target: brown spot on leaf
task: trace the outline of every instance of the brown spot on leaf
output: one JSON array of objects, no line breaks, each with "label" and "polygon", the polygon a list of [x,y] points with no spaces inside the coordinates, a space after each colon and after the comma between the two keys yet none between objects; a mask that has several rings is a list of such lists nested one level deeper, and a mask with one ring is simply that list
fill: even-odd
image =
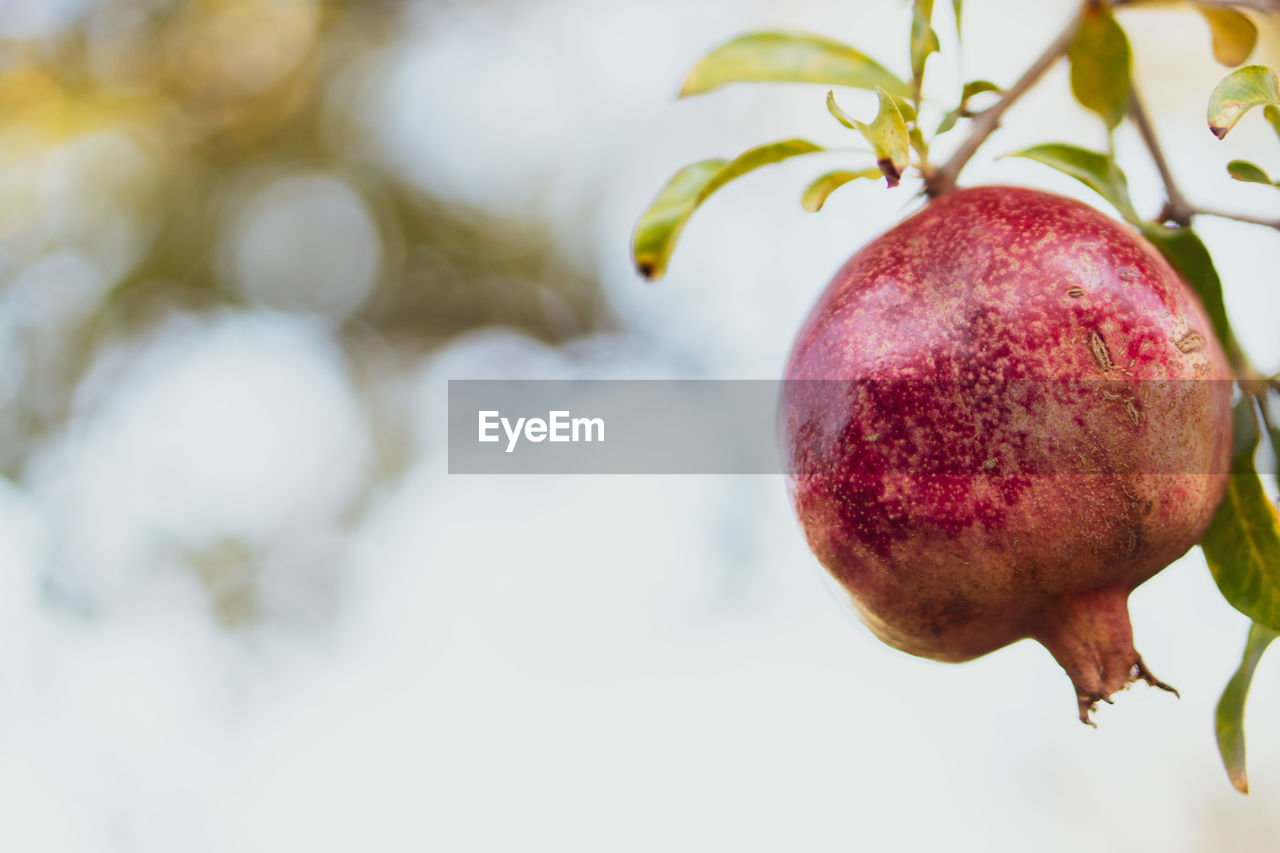
[{"label": "brown spot on leaf", "polygon": [[885,177],[889,188],[897,187],[902,173],[896,168],[891,159],[887,158],[882,158],[877,160],[878,167]]}]

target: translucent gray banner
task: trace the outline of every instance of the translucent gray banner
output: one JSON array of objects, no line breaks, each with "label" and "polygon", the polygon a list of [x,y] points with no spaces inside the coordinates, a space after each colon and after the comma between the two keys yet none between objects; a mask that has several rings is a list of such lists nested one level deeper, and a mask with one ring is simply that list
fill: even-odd
[{"label": "translucent gray banner", "polygon": [[928,382],[705,380],[449,380],[448,463],[452,474],[825,474],[929,474],[997,476],[1040,474],[1204,474],[1229,472],[1230,435],[1220,426],[1233,392],[1230,381],[1140,381],[1111,379],[1083,381]]},{"label": "translucent gray banner", "polygon": [[664,474],[775,474],[784,471],[775,425],[780,383],[772,381],[583,380],[579,381],[449,381],[449,473]]}]

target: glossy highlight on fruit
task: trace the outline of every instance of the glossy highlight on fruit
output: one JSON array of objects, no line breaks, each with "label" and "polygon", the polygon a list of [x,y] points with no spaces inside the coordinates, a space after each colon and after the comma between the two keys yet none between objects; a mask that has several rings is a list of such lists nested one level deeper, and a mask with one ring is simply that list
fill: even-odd
[{"label": "glossy highlight on fruit", "polygon": [[810,546],[821,563],[849,593],[863,620],[888,645],[943,662],[968,660],[1027,637],[1042,643],[1070,675],[1084,722],[1095,704],[1138,678],[1164,688],[1149,672],[1133,645],[1127,606],[1129,592],[1187,551],[1203,534],[1225,489],[1231,442],[1231,372],[1208,318],[1189,287],[1141,235],[1080,202],[1030,189],[994,186],[959,190],[941,197],[855,254],[839,271],[816,305],[793,346],[780,407],[793,502]]}]

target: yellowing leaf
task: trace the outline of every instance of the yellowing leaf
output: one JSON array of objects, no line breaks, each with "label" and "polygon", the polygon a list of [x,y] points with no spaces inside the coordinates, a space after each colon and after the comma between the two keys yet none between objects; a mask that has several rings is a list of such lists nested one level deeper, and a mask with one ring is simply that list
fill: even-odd
[{"label": "yellowing leaf", "polygon": [[1268,105],[1264,107],[1264,116],[1275,132],[1280,139],[1280,108],[1274,105]]},{"label": "yellowing leaf", "polygon": [[1131,88],[1129,44],[1123,30],[1104,6],[1088,9],[1068,50],[1072,92],[1079,103],[1099,115],[1111,130],[1118,125],[1127,111]]},{"label": "yellowing leaf", "polygon": [[1239,69],[1223,79],[1213,91],[1208,105],[1207,118],[1211,132],[1220,139],[1230,131],[1244,113],[1255,107],[1280,105],[1280,85],[1274,72],[1263,65],[1250,65]]},{"label": "yellowing leaf", "polygon": [[914,89],[918,94],[920,87],[926,61],[930,54],[939,51],[940,47],[938,36],[931,26],[933,7],[933,0],[914,0],[910,42],[910,54]]},{"label": "yellowing leaf", "polygon": [[709,159],[686,166],[674,175],[639,219],[633,238],[633,261],[639,274],[650,281],[663,278],[682,230],[694,212],[710,195],[730,181],[754,169],[792,157],[822,151],[821,147],[804,140],[794,139],[760,146],[747,151],[732,160]]},{"label": "yellowing leaf", "polygon": [[783,32],[759,32],[740,36],[716,48],[698,63],[685,80],[680,95],[685,96],[703,93],[726,84],[738,82],[804,82],[872,89],[878,86],[902,97],[911,97],[911,88],[882,66],[857,50],[842,43],[820,36]]},{"label": "yellowing leaf", "polygon": [[913,122],[916,118],[916,113],[915,109],[909,100],[894,96],[894,101],[902,117],[905,122]]},{"label": "yellowing leaf", "polygon": [[823,151],[822,147],[802,139],[791,139],[755,147],[744,152],[724,166],[713,178],[706,187],[704,198],[730,181],[760,167],[793,157]]},{"label": "yellowing leaf", "polygon": [[828,92],[827,105],[830,112],[845,126],[859,131],[871,146],[877,160],[877,165],[886,178],[889,187],[897,186],[901,176],[909,164],[910,146],[907,128],[894,96],[877,86],[876,90],[879,100],[879,110],[874,120],[869,125],[854,119],[838,106],[832,92]]},{"label": "yellowing leaf", "polygon": [[1215,716],[1215,732],[1220,754],[1232,785],[1242,793],[1248,794],[1244,729],[1244,711],[1248,693],[1255,670],[1267,646],[1279,635],[1267,627],[1254,623],[1251,627],[1240,666],[1228,683],[1217,705]]},{"label": "yellowing leaf", "polygon": [[836,189],[854,180],[862,178],[873,179],[881,178],[882,174],[879,168],[870,168],[857,171],[833,171],[821,176],[811,183],[804,193],[802,199],[802,206],[806,211],[815,212],[820,211],[827,199]]},{"label": "yellowing leaf", "polygon": [[679,236],[692,213],[705,197],[703,193],[712,179],[728,161],[721,159],[708,159],[691,164],[681,169],[671,178],[639,220],[633,238],[633,258],[635,266],[640,275],[649,280],[657,280],[663,276]]},{"label": "yellowing leaf", "polygon": [[1213,52],[1216,60],[1224,66],[1235,67],[1246,61],[1253,50],[1257,37],[1257,28],[1250,19],[1240,12],[1227,8],[1203,6],[1197,6],[1200,12],[1206,20],[1210,28]]}]

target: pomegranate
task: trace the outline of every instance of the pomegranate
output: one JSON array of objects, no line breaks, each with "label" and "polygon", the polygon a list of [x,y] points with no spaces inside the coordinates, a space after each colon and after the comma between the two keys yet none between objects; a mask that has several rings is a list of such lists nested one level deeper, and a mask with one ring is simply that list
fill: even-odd
[{"label": "pomegranate", "polygon": [[793,502],[810,546],[824,567],[848,591],[863,621],[886,643],[908,653],[943,661],[965,661],[1027,637],[1041,642],[1070,676],[1085,723],[1097,703],[1138,678],[1171,691],[1148,671],[1133,644],[1127,604],[1130,591],[1188,550],[1203,534],[1225,489],[1231,444],[1231,372],[1205,312],[1190,288],[1141,235],[1080,202],[1040,191],[989,185],[945,194],[858,252],[842,267],[819,300],[795,341],[780,406]]}]

